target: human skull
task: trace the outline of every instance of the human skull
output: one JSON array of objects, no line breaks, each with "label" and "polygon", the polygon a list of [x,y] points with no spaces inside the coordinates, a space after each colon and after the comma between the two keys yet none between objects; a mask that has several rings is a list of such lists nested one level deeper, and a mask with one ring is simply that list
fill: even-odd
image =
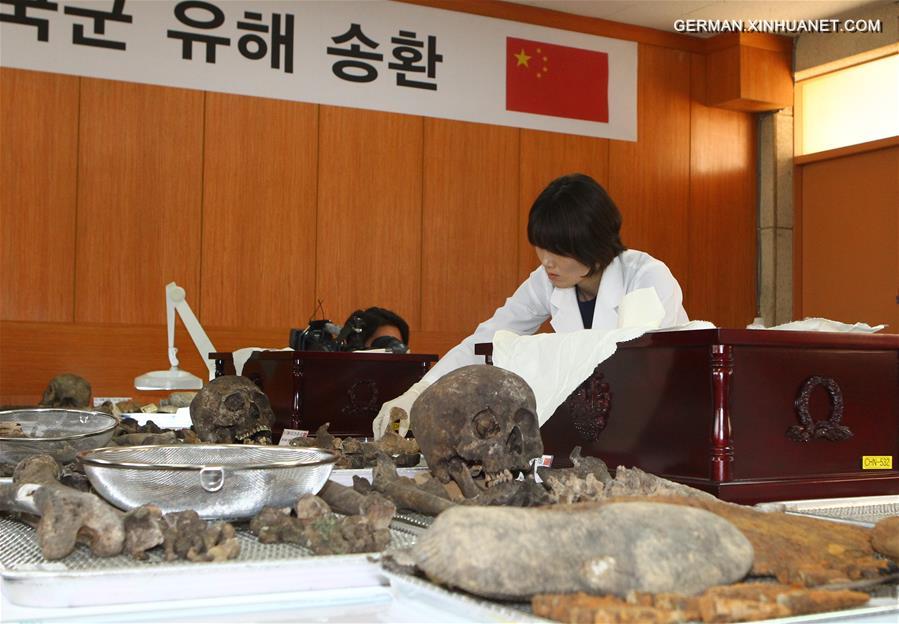
[{"label": "human skull", "polygon": [[203,442],[225,443],[270,444],[272,439],[272,425],[275,419],[268,397],[248,378],[240,376],[221,376],[207,383],[197,394],[190,403],[190,413],[192,422],[198,436]]},{"label": "human skull", "polygon": [[81,409],[89,407],[92,390],[90,384],[83,378],[74,374],[65,373],[55,376],[49,383],[43,394],[40,407],[67,408]]},{"label": "human skull", "polygon": [[494,366],[475,365],[461,368],[446,375],[425,390],[411,407],[411,427],[431,472],[444,483],[454,479],[467,497],[476,496],[479,490],[511,480],[513,470],[527,470],[531,459],[541,457],[543,450],[533,392],[526,382],[516,374]]}]

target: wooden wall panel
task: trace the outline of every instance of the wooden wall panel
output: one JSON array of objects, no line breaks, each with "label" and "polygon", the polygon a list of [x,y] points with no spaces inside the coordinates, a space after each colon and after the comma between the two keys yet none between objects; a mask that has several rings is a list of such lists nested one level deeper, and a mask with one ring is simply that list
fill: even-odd
[{"label": "wooden wall panel", "polygon": [[164,285],[173,280],[186,289],[195,313],[200,273],[200,212],[202,171],[203,93],[198,91],[83,78],[81,92],[75,319],[79,322],[150,324],[164,319]]},{"label": "wooden wall panel", "polygon": [[899,146],[802,165],[802,210],[801,315],[818,316],[850,323],[891,324],[886,332],[899,333],[899,302],[897,289],[899,256]]},{"label": "wooden wall panel", "polygon": [[609,177],[607,189],[623,214],[622,240],[627,247],[646,252],[666,263],[685,291],[689,288],[687,227],[690,175],[690,55],[686,52],[640,44],[638,50],[638,142],[609,141]]},{"label": "wooden wall panel", "polygon": [[315,273],[315,235],[318,162],[318,106],[310,104],[214,93],[206,94],[203,194],[201,290],[195,301],[201,301],[201,322],[213,326],[281,328],[286,336],[288,328],[305,320],[314,303]]},{"label": "wooden wall panel", "polygon": [[705,59],[699,55],[693,55],[692,68],[694,99],[691,112],[690,171],[690,214],[686,230],[679,233],[689,244],[689,267],[687,284],[684,288],[685,307],[691,319],[708,320],[721,327],[745,327],[757,314],[757,256],[756,121],[750,114],[703,106],[703,95],[706,86]]},{"label": "wooden wall panel", "polygon": [[[168,396],[168,392],[137,392],[133,386],[134,377],[145,372],[168,368],[165,325],[148,325],[14,322],[0,321],[0,334],[4,337],[0,351],[0,405],[36,405],[50,379],[57,374],[68,372],[80,375],[92,384],[93,396],[139,397],[149,402]],[[215,347],[222,351],[232,351],[243,347],[282,348],[286,346],[287,335],[282,328],[264,329],[207,327],[207,332]],[[443,353],[465,337],[459,332],[422,332],[413,330],[410,342],[421,347],[412,349],[418,353]],[[175,339],[181,368],[204,378],[207,370],[187,333],[179,323]]]},{"label": "wooden wall panel", "polygon": [[518,129],[428,118],[425,122],[423,221],[422,244],[422,310],[421,329],[432,331],[458,331],[467,335],[511,295],[518,284],[518,167],[519,133]]},{"label": "wooden wall panel", "polygon": [[[353,310],[373,306],[385,307],[399,313],[413,328],[420,325],[422,164],[423,121],[421,117],[327,106],[321,106],[320,160],[316,264],[316,298],[322,299],[324,315],[340,325]],[[297,317],[305,323],[313,309],[303,308]]]},{"label": "wooden wall panel", "polygon": [[79,77],[0,68],[0,135],[2,142],[0,153],[0,302],[0,319],[11,320],[63,321],[73,319],[74,283],[73,263],[75,246],[78,92]]},{"label": "wooden wall panel", "polygon": [[[162,325],[68,323],[0,322],[4,343],[0,353],[0,404],[35,405],[51,378],[57,374],[69,372],[80,375],[91,383],[93,396],[142,397],[149,401],[168,396],[168,392],[137,392],[133,385],[136,376],[149,371],[168,369],[166,327]],[[286,347],[286,333],[280,330],[262,330],[207,327],[207,332],[218,350],[232,350],[248,346]],[[208,372],[189,336],[179,323],[175,339],[181,368],[204,378]]]},{"label": "wooden wall panel", "polygon": [[533,248],[527,240],[527,225],[529,211],[538,194],[554,179],[562,175],[578,172],[590,175],[605,187],[608,183],[608,157],[609,141],[604,139],[522,129],[520,134],[519,235],[519,254],[518,277],[521,282],[539,264]]}]

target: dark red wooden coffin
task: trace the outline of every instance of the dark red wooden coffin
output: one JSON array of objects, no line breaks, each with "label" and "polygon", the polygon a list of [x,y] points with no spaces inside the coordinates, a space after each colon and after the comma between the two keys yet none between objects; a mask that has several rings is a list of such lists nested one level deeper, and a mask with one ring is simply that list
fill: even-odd
[{"label": "dark red wooden coffin", "polygon": [[[284,429],[307,430],[311,436],[321,424],[330,423],[329,432],[337,436],[371,436],[373,419],[384,402],[397,397],[418,381],[437,359],[437,355],[376,353],[293,351],[262,351],[251,354],[241,373],[255,382],[268,396],[276,417],[273,432],[277,441]],[[231,353],[219,352],[210,355],[216,366],[216,376],[231,374],[235,371]]]},{"label": "dark red wooden coffin", "polygon": [[[721,498],[739,503],[899,493],[899,335],[884,335],[731,329],[654,332],[618,346],[618,351],[595,370],[541,428],[546,453],[554,455],[554,466],[569,465],[568,456],[574,446],[581,445],[583,454],[600,457],[611,467],[632,466],[709,491]],[[487,355],[493,345],[477,345],[476,352]],[[892,469],[880,468],[891,461]]]}]

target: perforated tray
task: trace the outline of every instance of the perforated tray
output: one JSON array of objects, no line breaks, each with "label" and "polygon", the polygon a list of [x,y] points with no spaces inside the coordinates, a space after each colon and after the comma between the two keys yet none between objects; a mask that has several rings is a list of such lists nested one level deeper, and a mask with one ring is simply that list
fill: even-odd
[{"label": "perforated tray", "polygon": [[[41,554],[33,527],[7,517],[0,517],[0,574],[4,582],[4,593],[10,602],[26,606],[53,607],[130,603],[145,600],[173,600],[212,597],[251,592],[266,593],[304,589],[336,589],[387,584],[378,566],[368,560],[368,554],[316,556],[310,550],[295,544],[262,544],[244,526],[236,526],[241,551],[237,558],[224,562],[211,563],[183,561],[166,562],[160,548],[149,551],[147,560],[138,561],[126,554],[104,558],[93,556],[87,547],[79,544],[70,556],[58,561],[47,561]],[[411,546],[417,538],[398,521],[391,526],[391,547]]]},{"label": "perforated tray", "polygon": [[765,511],[782,511],[786,513],[823,518],[829,520],[868,527],[872,527],[881,519],[899,514],[899,495],[886,495],[844,498],[797,500],[772,502],[756,504],[756,508]]}]

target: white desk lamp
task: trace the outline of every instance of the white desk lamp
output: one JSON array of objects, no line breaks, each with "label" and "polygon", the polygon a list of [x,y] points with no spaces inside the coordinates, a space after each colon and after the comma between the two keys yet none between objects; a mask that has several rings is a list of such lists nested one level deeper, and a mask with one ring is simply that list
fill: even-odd
[{"label": "white desk lamp", "polygon": [[134,383],[136,390],[186,390],[202,388],[204,383],[199,377],[178,368],[177,349],[174,345],[175,317],[176,310],[209,371],[208,380],[214,379],[214,365],[208,354],[216,350],[185,299],[185,290],[174,282],[166,284],[166,303],[168,342],[168,356],[171,368],[167,370],[152,371],[136,377]]}]

